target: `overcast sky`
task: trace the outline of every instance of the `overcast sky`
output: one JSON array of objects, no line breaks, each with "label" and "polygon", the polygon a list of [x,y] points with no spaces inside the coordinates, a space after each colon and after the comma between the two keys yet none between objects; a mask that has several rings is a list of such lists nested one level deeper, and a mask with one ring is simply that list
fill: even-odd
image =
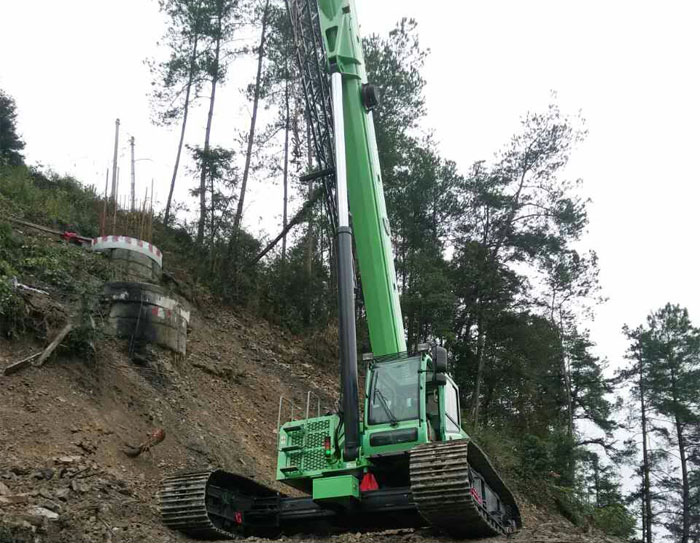
[{"label": "overcast sky", "polygon": [[[700,183],[698,177],[700,110],[700,1],[585,1],[357,0],[363,33],[386,33],[404,15],[417,19],[422,43],[432,51],[426,66],[428,113],[426,126],[434,130],[444,156],[455,160],[465,172],[474,160],[491,157],[516,130],[520,115],[548,104],[551,89],[557,91],[562,109],[573,114],[582,109],[590,134],[587,141],[575,151],[566,175],[584,178],[583,193],[593,199],[585,245],[599,252],[603,292],[610,300],[598,308],[595,322],[588,323],[599,349],[615,366],[621,362],[625,346],[620,330],[623,323],[639,324],[648,312],[670,300],[687,306],[700,324],[698,253]],[[149,121],[149,74],[142,60],[158,53],[155,44],[165,28],[154,0],[0,0],[0,87],[15,97],[19,111],[19,128],[27,144],[27,158],[102,187],[110,161],[115,117],[122,118],[122,186],[127,185],[127,135],[136,136],[140,194],[154,177],[158,201],[165,200],[176,139],[176,132],[152,126]],[[246,67],[232,73],[213,126],[215,141],[230,145],[236,131],[246,130],[247,114],[236,89],[251,79]],[[246,225],[255,230],[277,231],[281,209],[279,186],[255,187],[246,212]],[[195,141],[203,131],[204,116],[198,115],[190,128]],[[183,201],[192,182],[183,176],[176,197]]]}]

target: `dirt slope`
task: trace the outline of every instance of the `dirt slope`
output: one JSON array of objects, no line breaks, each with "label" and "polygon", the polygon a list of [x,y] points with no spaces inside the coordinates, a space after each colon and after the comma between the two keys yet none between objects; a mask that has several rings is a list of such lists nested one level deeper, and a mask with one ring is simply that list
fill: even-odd
[{"label": "dirt slope", "polygon": [[[314,370],[298,339],[264,323],[222,308],[211,308],[205,316],[195,311],[186,360],[161,350],[142,368],[127,359],[125,342],[107,340],[100,342],[94,363],[63,356],[39,368],[0,378],[0,523],[38,526],[42,541],[100,541],[111,528],[114,541],[169,541],[178,539],[160,527],[153,505],[156,485],[162,475],[178,469],[219,466],[275,486],[273,456],[278,405],[280,393],[301,405],[308,388],[323,396],[325,407],[333,404],[326,391],[335,391],[334,376]],[[166,440],[138,458],[131,459],[122,452],[127,444],[138,445],[154,428],[164,428]],[[2,367],[38,349],[39,345],[1,340],[0,361]],[[45,522],[33,506],[54,510],[59,516],[58,521]],[[0,527],[0,543],[5,540]]]}]

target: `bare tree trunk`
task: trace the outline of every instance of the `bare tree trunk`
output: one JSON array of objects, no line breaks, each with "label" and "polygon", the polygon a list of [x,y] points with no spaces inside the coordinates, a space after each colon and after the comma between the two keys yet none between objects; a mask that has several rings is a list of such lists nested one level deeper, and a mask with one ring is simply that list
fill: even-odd
[{"label": "bare tree trunk", "polygon": [[223,9],[220,5],[218,16],[218,28],[215,49],[215,54],[214,71],[211,75],[212,79],[212,86],[205,136],[203,155],[203,161],[201,165],[200,184],[200,214],[198,223],[197,240],[197,244],[201,246],[204,240],[204,231],[207,213],[206,204],[206,185],[208,169],[208,155],[210,147],[210,136],[215,102],[216,90],[220,75],[219,64]]},{"label": "bare tree trunk", "polygon": [[[284,156],[284,164],[283,183],[284,187],[283,206],[283,229],[286,229],[287,224],[288,202],[288,177],[289,155],[289,143],[290,121],[289,88],[289,83],[288,72],[285,84],[285,105],[286,109],[285,116],[285,133]],[[283,263],[286,259],[287,241],[287,237],[285,233],[282,242],[282,257]]]},{"label": "bare tree trunk", "polygon": [[594,456],[593,459],[594,481],[595,503],[595,507],[601,507],[600,496],[600,488],[599,465],[599,460],[597,456]]},{"label": "bare tree trunk", "polygon": [[567,414],[567,428],[569,437],[573,439],[574,433],[574,411],[572,387],[571,374],[570,369],[567,363],[567,359],[564,342],[564,328],[562,315],[560,306],[559,321],[558,326],[559,332],[561,364],[561,368],[563,380]]},{"label": "bare tree trunk", "polygon": [[680,543],[688,543],[690,535],[690,497],[687,453],[685,439],[683,432],[683,426],[678,414],[679,410],[677,395],[677,384],[675,371],[671,368],[671,380],[675,414],[674,418],[681,468],[682,480],[682,530]]},{"label": "bare tree trunk", "polygon": [[210,253],[213,257],[214,248],[215,228],[215,204],[214,200],[215,184],[214,176],[210,174],[209,177],[210,204],[210,230],[209,237]]},{"label": "bare tree trunk", "polygon": [[652,515],[651,500],[650,477],[650,464],[647,446],[647,430],[646,407],[645,391],[644,370],[643,354],[639,355],[639,378],[641,413],[642,436],[643,440],[642,446],[643,458],[643,484],[642,499],[644,510],[643,518],[645,521],[643,528],[643,539],[644,543],[652,543]]},{"label": "bare tree trunk", "polygon": [[[310,284],[310,280],[312,273],[313,254],[314,244],[313,219],[313,213],[310,213],[308,219],[305,262],[305,266],[307,279],[307,284]],[[311,127],[310,122],[307,117],[307,172],[311,172],[313,168],[313,157],[311,135]],[[311,199],[313,191],[313,183],[310,179],[308,189],[308,199]]]},{"label": "bare tree trunk", "polygon": [[484,370],[484,350],[485,340],[484,321],[482,313],[483,309],[480,309],[480,313],[477,319],[477,326],[478,330],[477,334],[477,371],[473,402],[472,419],[474,426],[478,425],[479,420],[480,400],[480,393]]},{"label": "bare tree trunk", "polygon": [[199,34],[195,33],[190,64],[183,114],[181,130],[171,182],[165,211],[164,222],[164,226],[168,227],[170,219],[170,213],[172,202],[172,198],[178,172],[185,135],[188,118],[190,101],[191,89],[193,82],[198,45]]},{"label": "bare tree trunk", "polygon": [[675,425],[678,443],[679,455],[681,464],[682,482],[682,534],[680,543],[688,543],[690,534],[690,496],[689,485],[688,464],[685,437],[682,430],[682,424],[677,415],[675,418]]},{"label": "bare tree trunk", "polygon": [[263,60],[270,1],[266,0],[262,21],[262,25],[260,41],[258,51],[257,70],[253,101],[253,109],[248,137],[246,157],[241,186],[237,210],[234,220],[233,231],[231,238],[231,243],[237,246],[238,235],[242,219],[246,192],[250,171],[258,111],[259,103]]}]

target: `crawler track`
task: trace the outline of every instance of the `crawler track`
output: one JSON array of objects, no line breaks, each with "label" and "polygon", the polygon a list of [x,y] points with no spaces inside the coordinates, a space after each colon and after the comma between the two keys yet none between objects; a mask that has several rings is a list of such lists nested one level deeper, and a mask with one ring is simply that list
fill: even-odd
[{"label": "crawler track", "polygon": [[165,525],[191,537],[201,539],[229,539],[239,535],[245,535],[252,530],[262,535],[273,535],[278,531],[280,494],[275,491],[248,478],[220,470],[176,474],[163,480],[158,491],[158,500],[161,516]]},{"label": "crawler track", "polygon": [[510,522],[507,527],[490,514],[473,492],[469,466],[470,446],[468,439],[420,445],[411,451],[410,462],[411,489],[414,501],[422,517],[436,528],[453,536],[461,538],[487,537],[511,533],[514,529]]},{"label": "crawler track", "polygon": [[170,528],[196,538],[220,539],[224,537],[232,537],[231,533],[217,528],[208,515],[206,502],[207,484],[213,472],[207,471],[180,474],[163,479],[158,495],[159,507],[162,519],[165,525]]}]

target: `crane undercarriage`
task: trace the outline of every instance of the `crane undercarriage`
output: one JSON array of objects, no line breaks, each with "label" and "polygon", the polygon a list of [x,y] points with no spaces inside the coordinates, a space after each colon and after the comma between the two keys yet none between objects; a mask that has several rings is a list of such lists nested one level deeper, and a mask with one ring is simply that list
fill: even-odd
[{"label": "crane undercarriage", "polygon": [[428,444],[414,448],[410,453],[410,486],[361,491],[358,499],[330,505],[316,502],[312,496],[289,497],[247,478],[219,470],[184,473],[167,478],[162,482],[159,494],[159,505],[164,524],[197,539],[223,539],[239,536],[274,537],[283,533],[321,534],[342,531],[370,531],[431,526],[456,537],[487,537],[512,533],[520,524],[514,497],[503,484],[479,448],[464,439],[449,442]]}]

